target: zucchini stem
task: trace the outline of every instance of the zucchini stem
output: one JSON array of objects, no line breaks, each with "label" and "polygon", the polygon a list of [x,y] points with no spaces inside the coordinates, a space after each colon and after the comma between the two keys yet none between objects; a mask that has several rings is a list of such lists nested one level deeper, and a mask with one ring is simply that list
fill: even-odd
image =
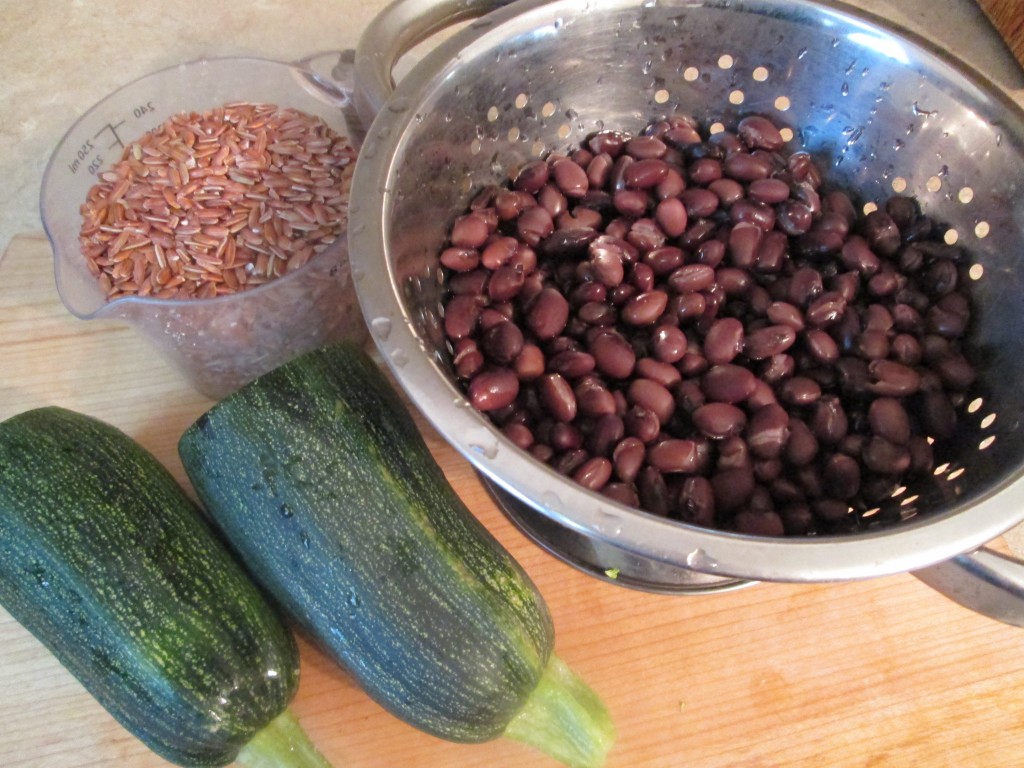
[{"label": "zucchini stem", "polygon": [[523,708],[505,728],[504,737],[529,744],[571,768],[601,768],[615,740],[615,730],[610,715],[599,696],[561,659],[552,654],[536,688],[531,694]]},{"label": "zucchini stem", "polygon": [[312,742],[290,709],[286,709],[261,730],[240,750],[236,759],[237,764],[246,768],[332,768],[331,764],[327,761]]}]

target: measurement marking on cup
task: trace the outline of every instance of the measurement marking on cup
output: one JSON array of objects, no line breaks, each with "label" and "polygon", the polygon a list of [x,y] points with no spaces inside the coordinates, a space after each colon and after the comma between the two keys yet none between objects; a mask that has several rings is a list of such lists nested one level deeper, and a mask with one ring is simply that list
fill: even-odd
[{"label": "measurement marking on cup", "polygon": [[[125,119],[114,123],[105,123],[91,138],[83,142],[76,152],[75,156],[68,166],[69,171],[74,175],[84,166],[90,175],[96,175],[103,166],[105,158],[101,153],[105,150],[115,150],[119,152],[124,149],[125,145],[118,131],[125,123]],[[133,112],[137,117],[153,110],[152,103],[148,103],[144,106],[137,107]],[[104,141],[108,142],[105,147],[101,145]]]},{"label": "measurement marking on cup", "polygon": [[97,139],[107,131],[112,135],[113,141],[108,145],[108,149],[113,149],[116,147],[122,149],[125,147],[124,143],[118,134],[117,129],[126,122],[122,120],[115,124],[109,123],[105,125],[95,134],[93,138]]}]

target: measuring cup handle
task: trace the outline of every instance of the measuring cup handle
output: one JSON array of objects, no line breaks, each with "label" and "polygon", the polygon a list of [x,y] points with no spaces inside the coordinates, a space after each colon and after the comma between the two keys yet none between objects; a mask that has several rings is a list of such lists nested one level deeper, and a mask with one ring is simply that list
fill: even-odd
[{"label": "measuring cup handle", "polygon": [[988,549],[981,549],[972,553],[961,554],[946,561],[912,572],[921,581],[956,602],[974,611],[1007,624],[1024,627],[1024,563]]},{"label": "measuring cup handle", "polygon": [[514,0],[396,0],[381,11],[370,23],[361,36],[355,54],[355,109],[365,127],[369,125],[394,91],[393,69],[399,58],[413,47],[433,35],[461,21],[481,17],[493,10],[509,4]]}]

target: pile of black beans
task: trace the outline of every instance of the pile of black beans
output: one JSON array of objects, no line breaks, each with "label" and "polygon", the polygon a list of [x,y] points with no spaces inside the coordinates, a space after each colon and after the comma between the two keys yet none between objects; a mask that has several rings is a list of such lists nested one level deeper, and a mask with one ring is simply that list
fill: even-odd
[{"label": "pile of black beans", "polygon": [[963,350],[971,315],[963,251],[943,241],[944,228],[923,214],[914,198],[897,195],[865,214],[844,191],[825,191],[820,170],[807,152],[786,153],[780,129],[764,116],[745,116],[733,129],[707,135],[693,119],[673,116],[634,135],[608,130],[593,134],[576,151],[526,163],[506,186],[482,189],[455,222],[440,258],[448,280],[443,319],[455,371],[474,407],[486,413],[513,443],[582,485],[628,505],[696,525],[763,535],[823,534],[857,529],[909,476],[933,470],[934,444],[955,434],[958,408],[976,375]]}]

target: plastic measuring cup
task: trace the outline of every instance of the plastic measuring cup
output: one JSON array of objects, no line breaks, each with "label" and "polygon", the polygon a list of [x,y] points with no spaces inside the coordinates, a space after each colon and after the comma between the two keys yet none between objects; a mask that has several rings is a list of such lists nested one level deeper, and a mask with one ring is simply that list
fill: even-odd
[{"label": "plastic measuring cup", "polygon": [[165,69],[132,82],[96,104],[69,129],[54,151],[43,177],[40,200],[42,221],[53,248],[57,289],[67,309],[81,319],[118,318],[129,322],[202,393],[218,399],[259,375],[308,350],[345,338],[364,340],[367,333],[351,283],[345,232],[298,270],[246,291],[208,299],[162,299],[132,296],[107,301],[96,278],[89,271],[79,246],[80,208],[100,171],[110,168],[121,156],[124,146],[181,111],[201,112],[235,101],[271,103],[321,117],[335,132],[348,137],[354,147],[361,132],[356,119],[345,119],[351,90],[337,75],[346,76],[340,63],[324,75],[318,69],[341,61],[338,51],[291,64],[254,58],[203,59]]}]

